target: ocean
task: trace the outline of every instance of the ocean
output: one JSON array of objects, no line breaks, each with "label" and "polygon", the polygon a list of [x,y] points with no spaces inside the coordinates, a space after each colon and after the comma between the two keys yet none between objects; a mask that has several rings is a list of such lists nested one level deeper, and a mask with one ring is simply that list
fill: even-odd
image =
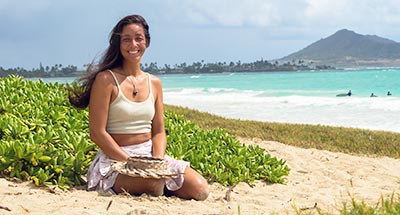
[{"label": "ocean", "polygon": [[[184,74],[158,75],[163,82],[164,98],[164,103],[187,107],[229,118],[248,120],[305,124],[314,124],[360,128],[400,132],[400,68],[372,68],[368,69],[349,69],[343,70],[321,71],[276,72],[238,73],[200,74]],[[74,78],[51,78],[42,80],[47,81],[65,83],[72,82]],[[350,89],[353,95],[337,97],[336,95],[347,93]],[[373,93],[378,97],[369,97]],[[390,92],[390,97],[386,94]]]}]

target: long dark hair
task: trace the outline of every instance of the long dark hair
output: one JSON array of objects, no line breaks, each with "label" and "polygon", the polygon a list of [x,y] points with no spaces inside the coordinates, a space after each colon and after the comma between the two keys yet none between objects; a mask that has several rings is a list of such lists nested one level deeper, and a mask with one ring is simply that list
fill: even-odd
[{"label": "long dark hair", "polygon": [[149,47],[150,43],[150,38],[149,27],[147,23],[143,17],[139,15],[130,15],[121,19],[115,26],[112,30],[109,37],[109,45],[102,57],[97,65],[92,62],[87,68],[87,72],[85,76],[79,79],[80,85],[79,87],[68,87],[68,94],[70,103],[77,108],[83,109],[87,107],[89,103],[90,97],[90,93],[92,86],[97,74],[102,71],[122,66],[123,58],[120,52],[120,36],[123,29],[126,25],[133,24],[137,24],[142,26],[144,30],[146,41],[146,46]]}]

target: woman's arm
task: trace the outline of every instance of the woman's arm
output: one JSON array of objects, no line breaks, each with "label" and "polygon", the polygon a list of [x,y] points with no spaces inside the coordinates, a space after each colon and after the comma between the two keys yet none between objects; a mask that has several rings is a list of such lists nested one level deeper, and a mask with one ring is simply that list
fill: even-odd
[{"label": "woman's arm", "polygon": [[166,138],[164,123],[164,117],[163,100],[162,85],[161,81],[158,77],[151,75],[151,78],[153,89],[155,100],[155,115],[152,122],[152,135],[153,153],[153,157],[158,158],[164,158],[167,143]]},{"label": "woman's arm", "polygon": [[108,112],[112,93],[115,85],[114,80],[110,73],[104,71],[97,74],[96,78],[92,86],[90,97],[89,108],[89,127],[90,137],[92,141],[102,149],[104,153],[112,159],[123,161],[127,160],[129,156],[126,152],[121,149],[120,147],[106,130],[106,126],[108,117]]}]

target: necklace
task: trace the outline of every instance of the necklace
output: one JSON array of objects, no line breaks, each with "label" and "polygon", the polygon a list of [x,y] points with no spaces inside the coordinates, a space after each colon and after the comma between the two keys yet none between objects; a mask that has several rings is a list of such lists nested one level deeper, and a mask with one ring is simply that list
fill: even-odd
[{"label": "necklace", "polygon": [[137,89],[136,91],[136,86],[134,81],[128,76],[126,77],[132,82],[134,90],[133,88],[133,95],[134,97],[139,93]]}]

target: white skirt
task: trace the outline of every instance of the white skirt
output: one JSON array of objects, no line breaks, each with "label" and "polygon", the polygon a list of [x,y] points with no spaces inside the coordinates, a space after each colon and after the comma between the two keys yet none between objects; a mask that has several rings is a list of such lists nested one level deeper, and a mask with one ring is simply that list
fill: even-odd
[{"label": "white skirt", "polygon": [[[87,176],[88,188],[90,190],[95,190],[113,193],[112,188],[119,173],[111,170],[111,165],[112,161],[100,148],[98,152],[88,170]],[[152,157],[152,141],[150,140],[141,144],[137,144],[126,146],[120,146],[125,151],[131,156],[141,156]],[[181,160],[176,160],[172,158],[165,154],[165,159],[167,163],[167,170],[173,172],[184,173],[186,167],[190,165],[189,162]],[[166,184],[166,188],[171,191],[175,191],[182,187],[184,179],[183,174],[180,174],[178,177],[165,179]]]}]

